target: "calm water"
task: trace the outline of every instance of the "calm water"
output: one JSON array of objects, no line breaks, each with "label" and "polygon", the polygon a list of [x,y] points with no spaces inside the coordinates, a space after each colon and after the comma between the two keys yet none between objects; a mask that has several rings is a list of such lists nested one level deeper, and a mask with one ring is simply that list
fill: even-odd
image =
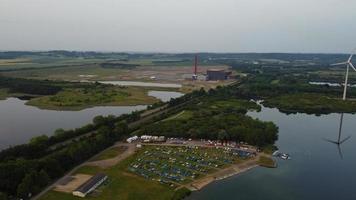
[{"label": "calm water", "polygon": [[183,94],[184,93],[176,92],[160,91],[149,91],[148,94],[150,96],[152,96],[159,99],[164,102],[167,102],[171,100],[171,98],[177,98],[182,96]]},{"label": "calm water", "polygon": [[215,199],[260,200],[295,200],[299,199],[308,200],[322,200],[331,199],[356,200],[356,136],[354,132],[356,128],[356,115],[346,114],[344,116],[341,140],[350,136],[352,137],[341,145],[342,159],[340,155],[336,144],[326,142],[324,139],[337,140],[340,116],[340,114],[333,114],[320,116],[301,114],[287,115],[281,113],[276,109],[263,108],[261,113],[249,112],[250,116],[263,120],[275,122],[279,127],[279,139],[276,144],[282,152],[290,153],[293,159],[286,161],[278,160],[278,169],[267,169],[259,167],[240,175],[208,185],[207,187],[200,191],[192,194],[188,199]]},{"label": "calm water", "polygon": [[0,149],[11,145],[24,143],[34,136],[45,134],[50,135],[58,128],[70,129],[79,127],[92,121],[93,118],[98,115],[119,115],[146,108],[146,106],[138,106],[96,107],[78,111],[64,111],[42,110],[35,107],[25,105],[25,101],[14,98],[7,98],[9,99],[0,101]]},{"label": "calm water", "polygon": [[[314,85],[327,85],[331,87],[339,87],[343,86],[339,83],[322,82],[309,82],[309,84]],[[349,87],[356,87],[356,85],[354,84],[348,84]]]},{"label": "calm water", "polygon": [[[119,115],[137,110],[145,109],[147,106],[105,106],[89,108],[79,111],[64,111],[42,110],[32,106],[25,105],[26,101],[20,100],[16,98],[9,98],[5,100],[0,100],[0,150],[11,145],[21,144],[26,142],[32,137],[44,134],[51,135],[57,128],[69,129],[81,127],[81,126],[91,122],[94,117],[98,115]],[[166,101],[171,98],[175,98],[183,94],[180,93],[161,91],[150,91],[149,95],[153,96],[162,100],[162,101]]]},{"label": "calm water", "polygon": [[180,84],[162,83],[143,82],[130,81],[99,81],[100,83],[107,84],[117,85],[126,86],[135,86],[152,87],[156,87],[173,88],[180,88],[183,86]]}]

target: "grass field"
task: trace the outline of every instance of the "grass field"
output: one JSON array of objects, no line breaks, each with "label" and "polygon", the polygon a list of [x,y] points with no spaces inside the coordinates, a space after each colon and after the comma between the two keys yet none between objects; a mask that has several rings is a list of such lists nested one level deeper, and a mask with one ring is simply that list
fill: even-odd
[{"label": "grass field", "polygon": [[99,86],[94,88],[88,88],[66,89],[56,94],[56,95],[34,98],[27,102],[28,106],[29,105],[35,106],[43,109],[62,110],[79,110],[95,106],[121,106],[144,105],[152,104],[159,101],[157,99],[147,95],[148,90],[146,88],[138,87],[128,87],[106,86]]},{"label": "grass field", "polygon": [[[72,174],[86,174],[93,175],[101,171],[109,176],[109,181],[85,198],[103,200],[116,199],[120,200],[133,199],[163,200],[172,199],[180,199],[190,193],[185,187],[177,190],[180,184],[187,184],[197,178],[204,177],[207,173],[215,172],[220,168],[226,167],[233,163],[240,163],[243,159],[223,149],[209,148],[172,147],[166,146],[145,146],[137,151],[137,153],[114,166],[110,168],[104,169],[97,167],[86,166],[82,167]],[[66,193],[51,191],[40,198],[42,200],[74,200],[78,198]],[[167,176],[169,180],[165,180],[159,181],[160,178],[154,174],[155,170],[162,173],[177,174],[181,177],[185,176],[185,180],[177,180],[178,184],[172,184],[173,176]],[[95,159],[104,158],[110,158],[114,153],[115,149],[109,149],[101,154]],[[137,165],[143,165],[138,168],[141,171],[131,171]],[[154,162],[158,162],[155,168],[151,166]]]},{"label": "grass field", "polygon": [[98,155],[92,158],[90,161],[95,161],[108,159],[113,158],[122,153],[128,148],[124,146],[117,146],[119,147],[114,147],[106,150],[102,152]]},{"label": "grass field", "polygon": [[250,109],[259,110],[261,109],[260,106],[253,102],[245,100],[244,100],[228,99],[230,100],[225,100],[211,101],[205,102],[210,108],[215,109],[232,109],[230,108],[239,109]]},{"label": "grass field", "polygon": [[167,121],[177,119],[188,119],[192,117],[193,116],[193,112],[192,111],[184,110],[179,113],[175,115],[165,119],[162,121]]},{"label": "grass field", "polygon": [[[111,168],[107,169],[103,169],[95,167],[91,167],[87,166],[81,168],[73,174],[79,173],[90,174],[94,175],[95,173],[102,172],[109,176],[109,181],[107,185],[99,187],[100,194],[97,194],[97,196],[90,195],[85,199],[94,199],[109,200],[111,199],[124,200],[128,199],[133,200],[145,199],[150,200],[163,200],[172,199],[175,194],[174,190],[168,186],[161,184],[157,182],[151,181],[144,178],[127,172],[127,167],[132,161],[136,159],[137,155],[135,155],[121,162],[117,165]],[[51,191],[46,194],[39,199],[44,200],[74,200],[79,199],[69,194],[59,192]]]}]

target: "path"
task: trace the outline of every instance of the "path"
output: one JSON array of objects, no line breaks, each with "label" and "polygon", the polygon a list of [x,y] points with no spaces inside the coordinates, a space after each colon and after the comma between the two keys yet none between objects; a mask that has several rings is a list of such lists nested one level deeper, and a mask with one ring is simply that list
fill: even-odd
[{"label": "path", "polygon": [[120,153],[118,153],[118,155],[113,158],[103,160],[91,161],[85,163],[85,165],[90,166],[95,166],[103,168],[107,168],[111,167],[115,165],[122,160],[134,154],[135,152],[135,144],[131,144],[119,142],[112,147],[110,148],[116,147],[123,146],[127,147],[124,152]]}]

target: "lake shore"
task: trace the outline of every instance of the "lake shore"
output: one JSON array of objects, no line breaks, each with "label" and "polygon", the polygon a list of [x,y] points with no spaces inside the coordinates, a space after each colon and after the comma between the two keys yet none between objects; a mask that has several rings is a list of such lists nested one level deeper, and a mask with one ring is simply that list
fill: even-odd
[{"label": "lake shore", "polygon": [[264,154],[258,154],[257,156],[250,160],[241,163],[233,164],[230,166],[226,168],[220,170],[214,173],[188,184],[184,186],[186,187],[192,191],[196,191],[200,190],[215,181],[219,181],[230,177],[235,176],[250,170],[256,167],[261,166],[259,163],[259,160],[261,156],[267,156]]}]

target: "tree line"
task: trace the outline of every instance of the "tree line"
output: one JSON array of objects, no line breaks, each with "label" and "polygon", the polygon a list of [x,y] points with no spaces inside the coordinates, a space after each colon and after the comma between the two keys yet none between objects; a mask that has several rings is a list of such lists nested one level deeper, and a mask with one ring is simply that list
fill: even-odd
[{"label": "tree line", "polygon": [[29,79],[15,78],[5,77],[0,75],[0,90],[1,88],[8,89],[10,94],[11,93],[22,93],[34,95],[52,95],[57,93],[62,90],[62,87],[52,84],[51,81],[46,81]]}]

